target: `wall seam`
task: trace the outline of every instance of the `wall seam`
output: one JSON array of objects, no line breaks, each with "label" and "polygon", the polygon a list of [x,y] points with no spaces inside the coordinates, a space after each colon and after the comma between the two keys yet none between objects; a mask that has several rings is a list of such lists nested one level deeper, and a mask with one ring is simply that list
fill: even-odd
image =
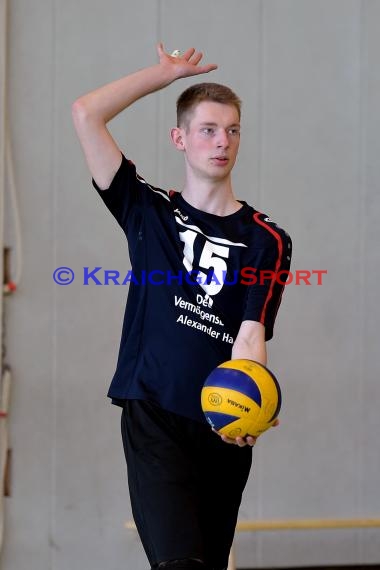
[{"label": "wall seam", "polygon": [[[155,180],[157,180],[157,185],[161,187],[163,180],[162,176],[163,174],[163,163],[162,146],[161,135],[163,120],[162,121],[163,107],[163,94],[161,90],[155,94],[155,126],[156,130],[155,137],[156,141],[155,148]],[[157,0],[156,29],[156,41],[158,42],[162,41],[162,0]],[[168,47],[164,45],[165,48]]]},{"label": "wall seam", "polygon": [[[365,362],[364,354],[365,330],[364,322],[366,305],[365,300],[365,287],[366,283],[365,266],[365,230],[366,226],[365,221],[366,198],[367,194],[366,189],[367,184],[366,171],[366,143],[367,123],[366,102],[368,102],[367,91],[367,55],[365,31],[366,15],[366,0],[361,0],[359,4],[359,107],[358,111],[359,117],[359,146],[358,150],[359,176],[359,265],[359,288],[360,292],[358,312],[359,333],[359,370],[358,395],[359,408],[364,412],[365,405],[364,400]],[[357,499],[360,511],[359,516],[362,516],[363,504],[363,456],[364,422],[359,422],[359,429],[357,451],[359,457],[356,463],[357,467]],[[358,534],[358,550],[360,562],[364,562],[364,533],[361,529]]]},{"label": "wall seam", "polygon": [[[261,210],[262,192],[262,175],[265,151],[264,147],[263,130],[263,124],[265,116],[265,87],[264,80],[265,58],[264,33],[265,25],[265,9],[263,0],[259,0],[258,9],[259,10],[258,19],[259,24],[258,29],[258,63],[257,67],[258,71],[258,97],[256,118],[257,126],[257,138],[258,158],[256,162],[257,167],[256,184],[256,192],[255,207]],[[263,494],[263,466],[259,456],[256,465],[258,506],[257,510],[259,519],[263,519],[263,504],[262,500]],[[256,547],[257,551],[256,558],[256,564],[261,568],[264,564],[264,554],[263,535],[259,533],[256,539]]]},{"label": "wall seam", "polygon": [[256,202],[261,208],[262,190],[262,165],[264,161],[263,127],[265,108],[264,104],[265,100],[265,89],[264,80],[265,60],[264,39],[265,17],[265,9],[263,0],[259,0],[258,11],[259,9],[258,50],[258,98],[256,119],[257,125],[258,151],[256,186],[257,197]]},{"label": "wall seam", "polygon": [[[56,511],[57,483],[56,479],[57,459],[57,290],[52,279],[52,336],[51,365],[52,369],[51,382],[51,406],[50,410],[51,418],[51,483],[49,546],[50,556],[49,554],[50,569],[53,570],[56,566]],[[51,123],[50,166],[51,190],[51,216],[52,224],[51,235],[53,236],[52,243],[52,256],[53,268],[56,267],[57,259],[57,208],[56,157],[56,147],[57,141],[55,128],[56,128],[55,114],[57,93],[56,84],[56,53],[57,9],[56,0],[52,0],[51,26],[52,30],[51,50],[52,104],[50,112],[51,116]]]}]

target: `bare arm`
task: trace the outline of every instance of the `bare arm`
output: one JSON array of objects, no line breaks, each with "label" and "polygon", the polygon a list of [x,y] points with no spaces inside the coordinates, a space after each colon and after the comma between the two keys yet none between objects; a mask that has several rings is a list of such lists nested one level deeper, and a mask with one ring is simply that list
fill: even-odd
[{"label": "bare arm", "polygon": [[267,362],[267,357],[265,339],[265,328],[261,323],[254,321],[243,321],[240,328],[232,349],[232,359],[241,359],[239,358],[254,360],[265,366]]},{"label": "bare arm", "polygon": [[210,72],[218,67],[214,64],[199,66],[203,54],[190,47],[181,57],[173,57],[165,52],[161,42],[157,47],[160,63],[131,74],[97,89],[77,99],[72,106],[72,113],[75,128],[84,152],[87,163],[92,176],[101,189],[107,189],[111,182],[121,163],[121,154],[118,146],[106,126],[109,121],[140,98],[164,88],[177,79]]}]

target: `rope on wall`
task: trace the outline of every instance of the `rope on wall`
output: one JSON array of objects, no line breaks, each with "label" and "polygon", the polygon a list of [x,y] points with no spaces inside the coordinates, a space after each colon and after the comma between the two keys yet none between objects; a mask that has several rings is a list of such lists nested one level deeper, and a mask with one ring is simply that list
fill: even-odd
[{"label": "rope on wall", "polygon": [[4,531],[4,496],[9,495],[9,465],[10,467],[9,457],[10,451],[8,447],[8,417],[10,396],[11,378],[11,373],[9,368],[5,367],[2,374],[0,401],[0,448],[1,488],[2,492],[0,494],[0,510],[1,514],[0,519],[0,551],[2,551]]},{"label": "rope on wall", "polygon": [[[6,316],[5,297],[14,293],[21,280],[22,256],[22,241],[20,215],[16,189],[14,163],[13,165],[11,138],[7,100],[8,85],[7,80],[8,46],[7,35],[8,13],[8,0],[0,0],[0,83],[1,87],[0,98],[0,339],[1,343],[0,360],[0,554],[3,548],[4,534],[4,496],[10,496],[10,465],[11,451],[9,447],[9,429],[8,424],[11,387],[11,368],[6,362]],[[4,227],[5,221],[12,223],[12,245],[4,245]],[[4,218],[5,202],[5,192],[9,198],[9,211],[10,215]]]}]

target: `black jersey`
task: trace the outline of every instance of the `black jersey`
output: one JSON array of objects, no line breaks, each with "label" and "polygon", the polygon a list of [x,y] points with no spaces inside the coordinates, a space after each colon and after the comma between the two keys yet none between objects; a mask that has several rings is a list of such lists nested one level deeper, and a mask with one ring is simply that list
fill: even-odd
[{"label": "black jersey", "polygon": [[240,209],[231,215],[219,216],[198,210],[187,203],[179,192],[168,192],[150,185],[137,174],[134,164],[123,156],[122,163],[109,188],[102,191],[93,183],[100,196],[127,236],[131,268],[124,280],[129,286],[117,365],[108,394],[116,404],[125,399],[143,399],[153,401],[170,411],[205,422],[200,405],[200,392],[205,379],[216,366],[231,358],[232,345],[244,320],[258,321],[264,325],[266,341],[273,336],[273,327],[290,264],[291,252],[291,241],[288,235],[264,214],[260,213],[243,201]]}]

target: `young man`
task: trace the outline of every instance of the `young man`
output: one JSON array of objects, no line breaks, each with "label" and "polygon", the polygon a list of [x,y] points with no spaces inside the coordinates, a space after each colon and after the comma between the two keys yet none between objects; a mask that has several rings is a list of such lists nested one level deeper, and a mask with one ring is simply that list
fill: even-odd
[{"label": "young man", "polygon": [[[229,439],[212,431],[205,420],[200,407],[200,393],[204,380],[217,365],[232,358],[247,358],[266,364],[266,340],[270,340],[283,289],[275,274],[290,267],[291,245],[289,236],[268,218],[234,196],[230,177],[240,143],[240,100],[228,87],[212,83],[197,84],[186,90],[177,101],[177,127],[171,130],[172,143],[184,156],[186,177],[182,193],[165,191],[149,184],[137,174],[134,164],[124,157],[106,126],[111,119],[141,97],[158,90],[181,78],[211,72],[217,65],[199,65],[203,55],[190,48],[181,56],[171,56],[158,44],[159,64],[139,71],[79,98],[73,105],[74,122],[97,191],[124,231],[128,241],[132,270],[117,367],[108,393],[114,403],[122,406],[122,432],[133,513],[142,542],[152,568],[224,570],[227,565],[242,494],[251,466],[253,437]],[[260,279],[260,272],[266,271],[266,279]]]}]

